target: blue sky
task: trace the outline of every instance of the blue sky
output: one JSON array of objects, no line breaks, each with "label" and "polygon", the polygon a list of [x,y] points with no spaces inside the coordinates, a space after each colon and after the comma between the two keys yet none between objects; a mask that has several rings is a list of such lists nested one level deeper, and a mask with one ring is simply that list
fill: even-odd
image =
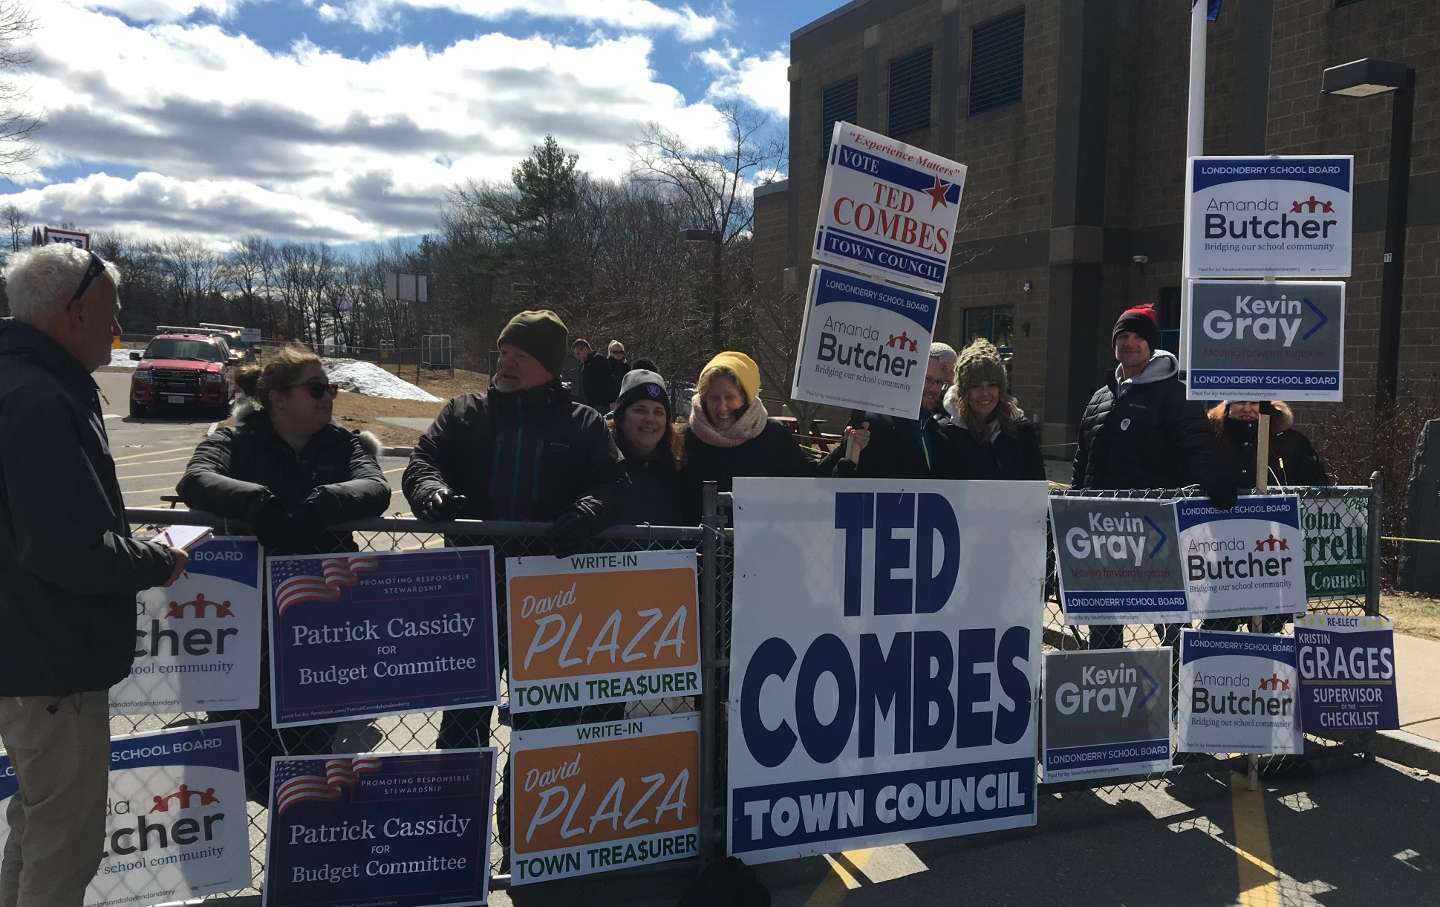
[{"label": "blue sky", "polygon": [[153,238],[184,233],[220,243],[251,233],[345,243],[414,235],[432,228],[446,188],[467,180],[500,180],[547,131],[581,156],[581,167],[601,177],[619,177],[631,164],[628,146],[647,122],[657,122],[698,147],[717,134],[716,104],[734,100],[766,113],[778,135],[784,131],[789,97],[784,75],[790,31],[841,5],[837,0],[693,0],[201,0],[51,0],[33,7],[39,27],[26,45],[34,61],[15,79],[43,120],[31,169],[0,183],[0,204],[15,204],[39,222],[66,222]]}]

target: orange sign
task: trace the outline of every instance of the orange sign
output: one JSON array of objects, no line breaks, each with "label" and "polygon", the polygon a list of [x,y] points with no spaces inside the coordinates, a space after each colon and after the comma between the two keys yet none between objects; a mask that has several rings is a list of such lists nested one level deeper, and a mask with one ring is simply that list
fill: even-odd
[{"label": "orange sign", "polygon": [[512,885],[686,858],[698,854],[699,715],[685,714],[515,732],[512,738]]},{"label": "orange sign", "polygon": [[563,559],[550,557],[511,558],[507,561],[510,695],[512,712],[698,694],[701,689],[695,551],[681,550],[614,554],[586,554]]}]

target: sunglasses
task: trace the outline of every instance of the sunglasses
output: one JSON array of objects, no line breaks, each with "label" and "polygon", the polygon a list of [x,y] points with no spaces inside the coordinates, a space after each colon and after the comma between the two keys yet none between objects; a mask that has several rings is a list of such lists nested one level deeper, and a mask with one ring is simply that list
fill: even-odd
[{"label": "sunglasses", "polygon": [[309,381],[290,385],[285,389],[304,388],[313,399],[319,400],[327,396],[335,398],[340,388],[337,384],[318,381]]},{"label": "sunglasses", "polygon": [[81,299],[94,281],[105,269],[105,262],[92,250],[89,254],[89,263],[82,279],[67,305],[73,304]]}]

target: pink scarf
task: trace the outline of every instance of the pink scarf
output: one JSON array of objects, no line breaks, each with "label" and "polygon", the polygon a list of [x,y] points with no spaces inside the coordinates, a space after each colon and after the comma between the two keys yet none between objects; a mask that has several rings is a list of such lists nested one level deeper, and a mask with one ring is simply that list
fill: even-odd
[{"label": "pink scarf", "polygon": [[692,405],[688,426],[702,442],[715,447],[728,448],[737,447],[759,436],[766,426],[769,417],[762,401],[757,398],[750,403],[738,419],[727,429],[717,429],[705,414],[699,394],[692,397]]}]

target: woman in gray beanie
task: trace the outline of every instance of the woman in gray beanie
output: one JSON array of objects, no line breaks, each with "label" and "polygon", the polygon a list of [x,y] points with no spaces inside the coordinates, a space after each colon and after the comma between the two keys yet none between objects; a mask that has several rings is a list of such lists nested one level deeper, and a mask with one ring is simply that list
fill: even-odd
[{"label": "woman in gray beanie", "polygon": [[954,384],[946,394],[944,404],[949,417],[941,423],[947,442],[948,478],[983,480],[1042,480],[1046,478],[1037,431],[1009,392],[1007,371],[998,351],[987,339],[976,339],[961,352],[956,363]]}]

